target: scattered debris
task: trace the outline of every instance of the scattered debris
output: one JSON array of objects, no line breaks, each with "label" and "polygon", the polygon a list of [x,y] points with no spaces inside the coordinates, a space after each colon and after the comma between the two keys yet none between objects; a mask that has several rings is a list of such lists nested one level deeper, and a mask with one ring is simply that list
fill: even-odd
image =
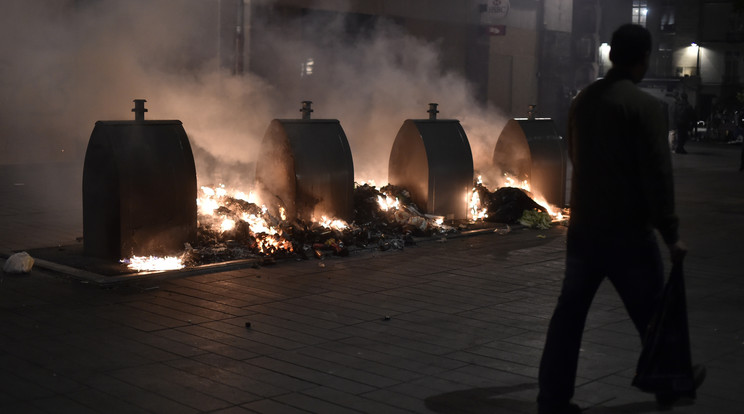
[{"label": "scattered debris", "polygon": [[508,224],[503,228],[498,228],[494,230],[494,232],[500,235],[505,235],[510,233],[511,232],[511,228]]},{"label": "scattered debris", "polygon": [[[196,201],[199,208],[197,238],[195,244],[187,244],[180,259],[185,267],[247,259],[257,260],[255,266],[271,264],[277,259],[291,257],[299,260],[322,259],[331,256],[348,256],[353,249],[402,250],[406,247],[415,245],[415,237],[434,238],[437,242],[446,243],[448,235],[469,229],[478,219],[468,222],[444,222],[444,217],[423,214],[406,189],[391,184],[380,188],[367,184],[357,184],[354,189],[353,200],[354,211],[353,220],[349,223],[324,217],[318,221],[286,217],[284,205],[268,208],[254,203],[255,197],[241,192],[230,193],[222,185],[214,187],[201,187],[201,197]],[[532,199],[530,192],[514,187],[503,187],[491,192],[482,183],[476,182],[472,195],[480,200],[479,208],[487,211],[482,220],[501,225],[493,231],[504,236],[512,231],[510,224],[520,223],[530,228],[549,229],[552,220],[546,209]],[[318,267],[326,267],[322,261]]]},{"label": "scattered debris", "polygon": [[492,192],[482,184],[475,182],[475,190],[479,196],[482,207],[486,209],[487,216],[484,220],[490,222],[513,224],[518,223],[524,212],[527,211],[538,210],[547,214],[546,208],[540,205],[532,199],[532,194],[520,188],[512,187],[502,187]]},{"label": "scattered debris", "polygon": [[550,215],[547,212],[538,210],[524,210],[522,215],[520,219],[519,218],[519,223],[527,227],[540,229],[542,230],[549,229],[551,225],[552,219]]},{"label": "scattered debris", "polygon": [[24,252],[15,253],[8,258],[3,267],[3,272],[10,274],[28,274],[31,270],[34,264],[34,260],[28,253],[24,251]]}]

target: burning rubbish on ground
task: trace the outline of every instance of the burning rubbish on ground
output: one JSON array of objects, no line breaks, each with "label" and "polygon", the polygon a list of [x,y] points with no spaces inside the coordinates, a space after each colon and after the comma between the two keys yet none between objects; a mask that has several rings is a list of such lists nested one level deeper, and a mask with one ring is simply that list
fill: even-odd
[{"label": "burning rubbish on ground", "polygon": [[321,258],[328,255],[347,256],[350,249],[363,249],[374,247],[381,250],[398,249],[414,243],[413,237],[423,237],[454,232],[454,228],[444,224],[442,217],[428,216],[420,213],[406,190],[389,185],[378,189],[368,184],[355,186],[354,195],[354,220],[350,223],[326,216],[305,220],[299,218],[289,219],[283,213],[283,207],[278,207],[279,215],[272,214],[271,209],[259,204],[253,193],[230,191],[221,186],[213,187],[202,186],[200,190],[197,243],[186,247],[183,260],[186,265],[197,265],[256,257],[272,257]]},{"label": "burning rubbish on ground", "polygon": [[308,220],[288,218],[282,206],[270,208],[262,204],[254,193],[228,189],[224,185],[200,187],[197,201],[198,211],[198,229],[196,243],[186,245],[183,254],[175,257],[134,257],[121,261],[134,271],[155,271],[172,270],[246,259],[261,259],[264,263],[283,258],[308,259],[322,259],[327,256],[347,256],[354,251],[372,249],[385,250],[400,250],[416,244],[416,240],[436,237],[443,238],[486,223],[496,223],[544,229],[564,218],[555,207],[539,204],[527,189],[510,186],[516,183],[506,180],[504,185],[491,192],[479,178],[474,184],[469,207],[469,220],[445,222],[444,217],[422,213],[407,190],[398,186],[386,185],[379,188],[369,183],[355,183],[353,196],[354,216],[351,222],[324,216]]}]

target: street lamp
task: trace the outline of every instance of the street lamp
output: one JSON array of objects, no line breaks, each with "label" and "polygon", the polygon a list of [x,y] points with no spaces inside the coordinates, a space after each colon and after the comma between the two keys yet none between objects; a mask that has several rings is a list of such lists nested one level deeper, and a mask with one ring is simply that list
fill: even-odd
[{"label": "street lamp", "polygon": [[696,75],[700,78],[701,78],[700,69],[700,46],[697,44],[693,42],[692,44],[691,42],[690,48],[691,52],[696,54]]}]

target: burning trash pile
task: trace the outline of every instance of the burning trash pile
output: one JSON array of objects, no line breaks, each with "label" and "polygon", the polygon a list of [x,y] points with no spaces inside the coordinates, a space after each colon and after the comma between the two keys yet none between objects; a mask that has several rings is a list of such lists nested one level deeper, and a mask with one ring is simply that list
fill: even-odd
[{"label": "burning trash pile", "polygon": [[[198,213],[198,226],[197,241],[192,245],[187,244],[181,257],[156,258],[134,257],[125,261],[135,271],[170,270],[260,257],[265,262],[278,258],[321,259],[329,255],[346,256],[355,249],[399,250],[415,244],[415,238],[442,236],[459,232],[467,224],[449,225],[444,223],[444,217],[422,213],[406,189],[391,184],[379,188],[367,183],[355,184],[353,196],[354,214],[352,223],[324,216],[310,220],[288,219],[283,207],[268,208],[260,203],[256,195],[227,189],[224,185],[201,187],[197,201]],[[478,178],[474,185],[470,202],[470,223],[487,222],[506,224],[521,224],[527,227],[544,229],[563,217],[546,203],[537,203],[528,189],[505,185],[491,192]]]},{"label": "burning trash pile", "polygon": [[350,223],[324,216],[308,221],[298,219],[288,220],[281,206],[274,214],[267,206],[259,205],[256,197],[251,193],[229,191],[222,185],[214,187],[201,186],[198,201],[198,234],[196,244],[186,246],[183,262],[187,266],[191,266],[257,257],[280,257],[321,258],[328,255],[347,256],[350,249],[377,248],[381,250],[398,249],[414,244],[414,237],[423,237],[456,232],[455,228],[445,225],[443,217],[426,215],[420,212],[405,189],[389,185],[379,189],[368,184],[354,186],[354,220]]},{"label": "burning trash pile", "polygon": [[567,211],[562,211],[546,202],[542,197],[535,196],[530,190],[529,184],[525,181],[520,183],[505,174],[505,185],[498,188],[494,191],[490,191],[483,183],[480,176],[474,184],[470,204],[470,215],[475,220],[481,220],[489,222],[511,224],[520,224],[530,228],[548,229],[554,221],[561,221],[565,219],[564,215]]},{"label": "burning trash pile", "polygon": [[[480,207],[475,209],[480,217],[485,221],[499,223],[513,224],[520,223],[529,227],[534,227],[542,229],[549,228],[552,219],[548,212],[547,208],[535,202],[525,190],[515,187],[502,187],[492,192],[481,183],[476,183],[473,192],[476,199],[480,201]],[[537,223],[534,225],[527,224],[533,222]]]}]

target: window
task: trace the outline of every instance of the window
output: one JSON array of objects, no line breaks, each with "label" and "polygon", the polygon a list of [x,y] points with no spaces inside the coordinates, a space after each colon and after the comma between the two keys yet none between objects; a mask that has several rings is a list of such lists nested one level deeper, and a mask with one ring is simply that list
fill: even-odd
[{"label": "window", "polygon": [[313,73],[314,63],[314,59],[312,58],[308,58],[305,62],[301,63],[301,71],[300,76],[302,77],[311,76]]},{"label": "window", "polygon": [[739,61],[741,58],[741,54],[738,52],[727,51],[725,54],[724,65],[723,83],[738,83],[739,79]]},{"label": "window", "polygon": [[644,27],[646,26],[646,16],[648,11],[647,0],[633,0],[632,5],[632,23],[640,25]]},{"label": "window", "polygon": [[661,23],[660,28],[661,32],[668,33],[675,33],[675,8],[672,6],[666,6],[662,9],[661,18]]}]

